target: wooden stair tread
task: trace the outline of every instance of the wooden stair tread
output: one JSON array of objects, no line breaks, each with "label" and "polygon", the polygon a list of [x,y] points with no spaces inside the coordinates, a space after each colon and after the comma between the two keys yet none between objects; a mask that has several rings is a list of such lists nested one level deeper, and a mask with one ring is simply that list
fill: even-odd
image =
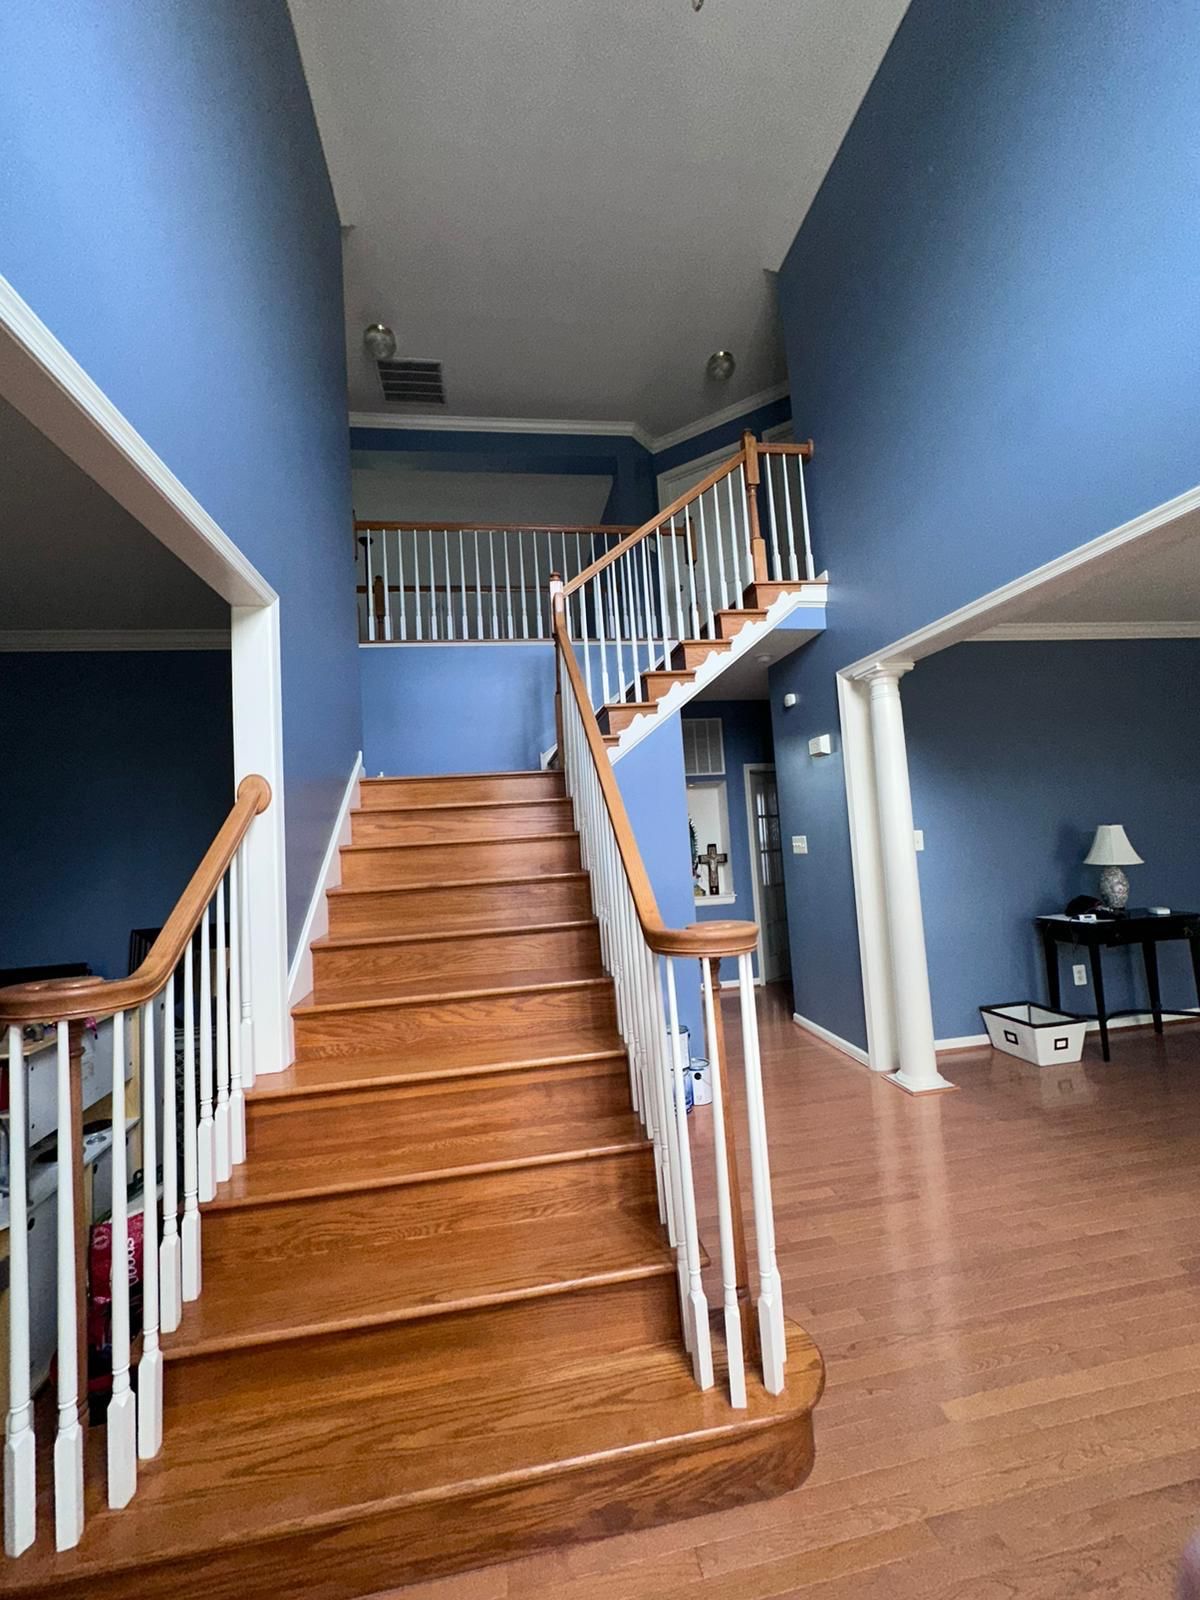
[{"label": "wooden stair tread", "polygon": [[551,839],[577,839],[576,830],[557,831],[549,830],[541,833],[524,835],[485,836],[459,839],[367,841],[340,846],[342,854],[354,853],[435,849],[443,851],[483,846],[491,847],[513,844],[527,845],[534,842]]},{"label": "wooden stair tread", "polygon": [[334,1387],[315,1388],[287,1409],[245,1401],[223,1405],[219,1394],[171,1411],[163,1457],[139,1464],[139,1492],[127,1509],[109,1513],[102,1502],[104,1434],[96,1429],[89,1435],[88,1520],[80,1547],[60,1554],[52,1550],[53,1516],[46,1498],[40,1508],[38,1545],[5,1572],[13,1593],[41,1590],[94,1574],[131,1574],[154,1563],[204,1558],[211,1552],[266,1545],[293,1532],[321,1533],[376,1514],[423,1507],[437,1520],[454,1520],[456,1503],[487,1489],[502,1491],[562,1473],[574,1478],[607,1458],[644,1474],[655,1460],[672,1453],[690,1456],[749,1429],[768,1437],[808,1416],[820,1395],[821,1358],[802,1331],[789,1323],[789,1384],[784,1396],[772,1397],[751,1377],[746,1411],[728,1407],[719,1354],[717,1386],[699,1392],[685,1357],[674,1349],[648,1349],[546,1365],[546,1352],[534,1345],[523,1361],[473,1370],[466,1384],[443,1349],[429,1359],[377,1371],[371,1395],[345,1408]]},{"label": "wooden stair tread", "polygon": [[343,949],[459,941],[482,935],[529,934],[569,929],[598,927],[598,920],[595,916],[584,918],[564,918],[553,922],[535,923],[513,922],[511,910],[507,921],[484,927],[468,926],[430,931],[369,934],[324,935],[312,941],[311,949]]},{"label": "wooden stair tread", "polygon": [[437,889],[459,889],[482,888],[493,890],[507,886],[516,887],[525,884],[553,881],[586,881],[588,874],[582,870],[564,872],[514,875],[510,877],[450,879],[444,878],[393,886],[361,885],[339,885],[327,890],[330,897],[389,894],[399,895],[424,892]]},{"label": "wooden stair tread", "polygon": [[[366,1189],[591,1154],[604,1149],[648,1147],[639,1121],[628,1108],[628,1072],[621,1064],[603,1061],[582,1066],[546,1068],[516,1080],[439,1082],[405,1091],[387,1087],[324,1103],[317,1112],[279,1100],[250,1105],[247,1160],[220,1189],[209,1210],[259,1201]],[[318,1138],[312,1137],[312,1116],[319,1117]]]},{"label": "wooden stair tread", "polygon": [[441,1232],[401,1239],[383,1225],[368,1234],[362,1226],[362,1207],[350,1196],[306,1202],[307,1227],[298,1234],[290,1216],[279,1221],[284,1239],[272,1230],[274,1206],[265,1208],[259,1240],[239,1228],[224,1255],[219,1230],[206,1246],[204,1294],[192,1306],[180,1329],[162,1340],[166,1362],[184,1357],[335,1333],[579,1289],[586,1284],[672,1274],[676,1267],[652,1208],[610,1209],[589,1228],[581,1228],[578,1216],[554,1216],[454,1233],[452,1240]]},{"label": "wooden stair tread", "polygon": [[469,996],[518,994],[542,990],[608,986],[612,980],[599,968],[595,973],[561,977],[541,971],[498,973],[469,972],[461,974],[452,984],[425,979],[410,982],[392,981],[385,992],[369,998],[357,995],[352,998],[315,1001],[308,996],[293,1008],[293,1016],[318,1015],[336,1011],[367,1010],[395,1005],[446,1002]]},{"label": "wooden stair tread", "polygon": [[449,1078],[472,1077],[484,1074],[528,1071],[551,1066],[581,1064],[615,1058],[625,1061],[625,1046],[615,1031],[593,1034],[580,1029],[575,1035],[552,1041],[541,1038],[523,1040],[511,1036],[484,1045],[452,1044],[423,1046],[419,1054],[411,1057],[395,1051],[335,1058],[296,1061],[283,1072],[259,1078],[253,1089],[251,1102]]}]

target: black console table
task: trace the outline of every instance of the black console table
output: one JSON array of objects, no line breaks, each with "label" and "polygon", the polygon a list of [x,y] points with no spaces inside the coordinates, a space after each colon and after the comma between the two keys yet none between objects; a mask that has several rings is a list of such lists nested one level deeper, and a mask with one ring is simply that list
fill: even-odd
[{"label": "black console table", "polygon": [[1163,1019],[1158,972],[1157,943],[1185,939],[1190,945],[1192,965],[1200,1004],[1200,912],[1180,912],[1158,917],[1140,909],[1122,915],[1088,921],[1062,916],[1047,916],[1034,919],[1042,937],[1050,1007],[1062,1011],[1058,947],[1064,943],[1088,948],[1103,1058],[1110,1061],[1108,1024],[1111,1013],[1106,1011],[1101,957],[1104,948],[1137,945],[1141,947],[1155,1032],[1162,1033]]}]

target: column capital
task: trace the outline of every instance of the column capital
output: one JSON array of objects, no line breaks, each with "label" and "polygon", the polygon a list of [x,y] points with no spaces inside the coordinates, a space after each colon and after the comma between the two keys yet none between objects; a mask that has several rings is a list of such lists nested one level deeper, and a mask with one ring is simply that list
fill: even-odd
[{"label": "column capital", "polygon": [[913,670],[915,663],[910,660],[892,660],[875,662],[859,671],[856,675],[857,680],[871,685],[896,684],[901,677]]}]

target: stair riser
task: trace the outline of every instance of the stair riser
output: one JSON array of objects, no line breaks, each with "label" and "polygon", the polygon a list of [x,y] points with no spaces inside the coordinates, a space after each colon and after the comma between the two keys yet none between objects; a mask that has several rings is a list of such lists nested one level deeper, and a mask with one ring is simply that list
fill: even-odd
[{"label": "stair riser", "polygon": [[414,778],[370,781],[362,784],[360,791],[360,805],[363,810],[401,806],[467,803],[560,798],[564,793],[564,778],[559,772],[540,772],[525,774],[483,775],[463,775],[450,778]]},{"label": "stair riser", "polygon": [[490,1079],[464,1080],[431,1088],[417,1085],[324,1097],[315,1111],[312,1104],[293,1106],[286,1101],[251,1102],[248,1111],[248,1159],[284,1159],[319,1135],[323,1152],[335,1155],[339,1144],[352,1153],[365,1125],[370,1125],[372,1139],[392,1130],[397,1144],[409,1145],[427,1135],[432,1165],[437,1166],[436,1141],[485,1129],[492,1133],[550,1124],[562,1128],[563,1149],[595,1142],[587,1136],[594,1119],[616,1117],[631,1110],[628,1072],[581,1070],[521,1074],[516,1080],[502,1073]]},{"label": "stair riser", "polygon": [[[598,974],[601,969],[598,931],[594,925],[549,931],[467,936],[424,943],[404,943],[386,946],[360,945],[342,949],[314,948],[314,996],[318,1002],[358,994],[365,996],[387,993],[389,983],[422,980],[453,982],[467,972],[505,973],[543,971],[562,977]],[[527,917],[523,908],[513,919]]]},{"label": "stair riser", "polygon": [[523,838],[500,843],[487,841],[458,844],[421,845],[397,850],[370,848],[342,851],[342,883],[351,887],[384,887],[537,874],[577,871],[581,865],[577,838]]},{"label": "stair riser", "polygon": [[660,1348],[679,1341],[679,1319],[676,1277],[670,1273],[628,1281],[585,1286],[571,1291],[455,1313],[452,1320],[436,1317],[268,1346],[167,1360],[167,1426],[173,1409],[206,1404],[253,1403],[260,1395],[266,1405],[287,1405],[293,1394],[301,1401],[313,1385],[328,1381],[331,1363],[330,1339],[336,1339],[335,1361],[341,1401],[349,1406],[359,1397],[418,1386],[437,1350],[460,1371],[464,1384],[489,1374],[495,1380],[506,1361],[521,1364],[532,1341],[543,1347],[552,1340],[560,1360],[595,1358],[639,1347]]},{"label": "stair riser", "polygon": [[745,591],[743,599],[743,608],[753,610],[767,610],[781,595],[797,593],[803,580],[795,580],[790,582],[767,581],[750,585]]},{"label": "stair riser", "polygon": [[665,697],[677,683],[689,684],[692,680],[692,674],[682,677],[676,673],[664,672],[644,673],[642,679],[643,691],[642,696],[644,700],[656,702]]},{"label": "stair riser", "polygon": [[631,704],[627,706],[611,706],[605,708],[603,714],[607,731],[619,735],[639,716],[648,714],[645,704]]},{"label": "stair riser", "polygon": [[672,667],[678,670],[695,671],[717,650],[727,653],[729,647],[727,642],[723,645],[717,641],[685,642],[676,647],[672,655]]},{"label": "stair riser", "polygon": [[[814,1453],[811,1413],[801,1413],[768,1429],[750,1430],[718,1440],[668,1441],[657,1451],[584,1463],[575,1470],[526,1478],[507,1487],[392,1509],[352,1522],[229,1549],[188,1565],[187,1582],[208,1600],[344,1600],[559,1547],[569,1541],[598,1539],[745,1504],[799,1488],[811,1470]],[[129,1574],[100,1574],[55,1585],[55,1600],[129,1600]],[[137,1600],[178,1600],[182,1575],[177,1564],[164,1564],[137,1573]]]},{"label": "stair riser", "polygon": [[592,916],[589,886],[585,879],[579,878],[562,882],[525,882],[505,887],[476,886],[421,889],[329,897],[330,935],[337,937],[478,928],[510,919],[524,923],[553,922]]},{"label": "stair riser", "polygon": [[555,1031],[582,1027],[597,1030],[616,1026],[612,987],[608,983],[489,996],[470,996],[438,1001],[374,1006],[344,1012],[310,1015],[298,1014],[294,1020],[297,1059],[404,1048],[413,1051],[430,1041],[472,1044],[518,1036],[528,1039],[550,1040]]},{"label": "stair riser", "polygon": [[570,831],[574,826],[571,803],[566,800],[544,800],[526,804],[476,808],[472,806],[442,810],[418,807],[412,810],[358,810],[351,815],[352,844],[417,843],[535,836]]},{"label": "stair riser", "polygon": [[746,627],[763,620],[760,615],[740,615],[729,612],[718,612],[715,619],[718,638],[731,640]]},{"label": "stair riser", "polygon": [[306,1272],[321,1272],[347,1249],[362,1250],[366,1271],[375,1253],[388,1253],[406,1240],[445,1236],[450,1249],[455,1235],[501,1225],[577,1218],[581,1229],[603,1225],[603,1218],[619,1210],[648,1213],[656,1204],[653,1156],[645,1148],[637,1147],[607,1155],[516,1167],[495,1172],[443,1177],[421,1183],[246,1207],[212,1207],[203,1215],[203,1249],[206,1266],[230,1263],[252,1274],[254,1260],[288,1257]]}]

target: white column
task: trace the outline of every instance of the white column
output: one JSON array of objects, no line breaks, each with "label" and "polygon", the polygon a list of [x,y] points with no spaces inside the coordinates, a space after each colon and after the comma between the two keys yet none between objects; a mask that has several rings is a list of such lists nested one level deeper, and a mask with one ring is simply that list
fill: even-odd
[{"label": "white column", "polygon": [[937,1070],[907,758],[898,679],[912,668],[912,663],[892,662],[877,664],[863,675],[869,685],[870,715],[893,988],[898,1069],[891,1079],[912,1094],[954,1088]]}]

